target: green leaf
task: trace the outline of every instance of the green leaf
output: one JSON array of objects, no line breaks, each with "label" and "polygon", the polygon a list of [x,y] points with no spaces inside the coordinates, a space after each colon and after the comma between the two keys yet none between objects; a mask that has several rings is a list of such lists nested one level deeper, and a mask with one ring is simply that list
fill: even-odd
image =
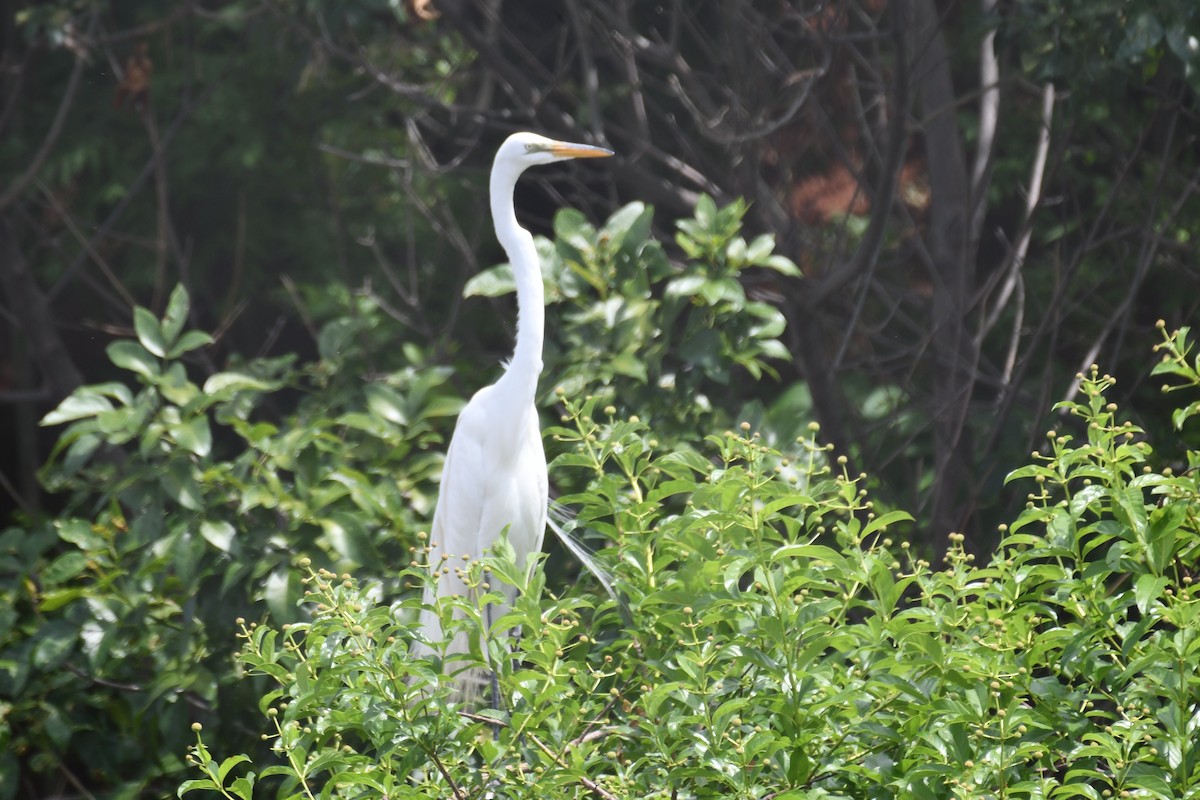
[{"label": "green leaf", "polygon": [[1169,582],[1165,577],[1146,574],[1139,577],[1135,585],[1135,600],[1139,612],[1144,615],[1148,614],[1152,606],[1162,595]]},{"label": "green leaf", "polygon": [[745,299],[745,290],[735,278],[723,278],[714,280],[708,280],[702,283],[698,292],[711,306],[723,301],[733,304],[736,309],[741,309]]},{"label": "green leaf", "polygon": [[707,280],[703,275],[687,275],[675,279],[668,282],[664,293],[666,297],[689,297],[698,293],[702,287],[706,284]]},{"label": "green leaf", "polygon": [[610,363],[614,372],[634,379],[645,384],[648,380],[647,368],[644,362],[631,353],[620,353],[614,357]]},{"label": "green leaf", "polygon": [[161,372],[160,362],[143,346],[130,340],[122,340],[111,343],[106,349],[109,359],[118,367],[131,371],[148,379],[156,378]]},{"label": "green leaf", "polygon": [[271,572],[266,581],[263,592],[263,596],[274,619],[281,623],[294,621],[300,616],[296,608],[296,604],[302,594],[302,586],[297,575],[285,565],[281,565]]},{"label": "green leaf", "polygon": [[[90,459],[91,455],[104,443],[104,438],[97,434],[89,432],[82,435],[75,441],[71,443],[62,459],[61,465],[62,473],[68,476],[77,474]],[[84,422],[77,425],[89,425],[93,423]]]},{"label": "green leaf", "polygon": [[166,356],[167,344],[160,323],[148,309],[139,306],[134,309],[134,326],[138,340],[147,351],[155,356],[161,358]]},{"label": "green leaf", "polygon": [[632,249],[644,243],[649,236],[653,213],[653,209],[638,201],[627,204],[610,216],[599,233],[602,238],[607,237],[614,249]]},{"label": "green leaf", "polygon": [[[131,432],[136,430],[138,426],[137,416],[134,408],[126,407],[121,407],[105,412],[97,416],[97,427],[100,432],[109,435],[110,440],[127,441]],[[123,438],[120,434],[126,434]]]},{"label": "green leaf", "polygon": [[867,522],[863,529],[862,533],[863,537],[877,531],[885,531],[890,525],[903,522],[910,522],[914,521],[913,516],[905,511],[895,510],[884,513]]},{"label": "green leaf", "polygon": [[89,558],[85,553],[77,551],[69,551],[59,556],[44,569],[41,576],[44,583],[48,586],[54,586],[74,578],[88,568]]},{"label": "green leaf", "polygon": [[167,357],[171,359],[176,359],[188,352],[210,345],[214,340],[209,334],[201,331],[191,330],[184,333],[170,348],[167,353]]},{"label": "green leaf", "polygon": [[44,670],[50,670],[59,666],[72,651],[78,636],[78,630],[75,625],[60,620],[51,622],[41,627],[33,638],[34,644],[32,655],[32,662],[35,667]]},{"label": "green leaf", "polygon": [[210,453],[212,445],[212,435],[208,417],[203,414],[197,414],[179,423],[174,424],[169,427],[170,434],[178,446],[202,458],[206,457]]},{"label": "green leaf", "polygon": [[775,244],[775,238],[773,234],[761,234],[754,239],[749,245],[746,251],[745,256],[748,263],[758,265],[762,264],[773,252]]},{"label": "green leaf", "polygon": [[211,778],[203,778],[201,779],[191,779],[183,782],[179,787],[177,791],[177,798],[182,798],[185,794],[196,791],[204,791],[219,792],[220,788]]},{"label": "green leaf", "polygon": [[1176,430],[1181,430],[1189,418],[1200,414],[1200,401],[1194,401],[1186,406],[1176,409],[1172,414],[1172,424]]},{"label": "green leaf", "polygon": [[56,521],[59,536],[62,540],[75,545],[82,550],[91,550],[98,549],[104,546],[104,539],[94,531],[90,522],[86,520],[75,518]]},{"label": "green leaf", "polygon": [[761,262],[760,266],[772,269],[784,275],[792,277],[801,277],[803,274],[799,267],[791,260],[784,256],[777,254],[773,254]]},{"label": "green leaf", "polygon": [[726,247],[726,258],[730,264],[739,267],[745,263],[748,246],[744,238],[739,236],[730,240]]},{"label": "green leaf", "polygon": [[705,229],[711,229],[716,221],[717,211],[715,203],[711,197],[706,194],[702,194],[698,200],[694,212],[694,219]]},{"label": "green leaf", "polygon": [[1133,23],[1125,29],[1126,38],[1119,51],[1122,57],[1136,59],[1149,51],[1160,43],[1164,35],[1164,29],[1156,16],[1148,12],[1141,12],[1135,19]]},{"label": "green leaf", "polygon": [[78,588],[71,588],[48,591],[44,593],[38,606],[39,610],[44,613],[51,613],[89,594],[87,590]]},{"label": "green leaf", "polygon": [[719,333],[711,329],[703,329],[694,332],[679,346],[679,354],[684,360],[707,370],[717,371],[723,368],[721,355],[722,341]]},{"label": "green leaf", "polygon": [[1189,33],[1187,27],[1183,24],[1176,24],[1166,33],[1166,40],[1170,49],[1176,57],[1185,62],[1190,62],[1196,60],[1200,52],[1193,44],[1195,40]]},{"label": "green leaf", "polygon": [[246,763],[250,761],[249,756],[238,754],[227,758],[222,761],[218,770],[218,781],[223,784],[231,769],[241,763]]},{"label": "green leaf", "polygon": [[387,386],[375,383],[367,385],[364,390],[366,396],[368,408],[375,414],[397,425],[405,425],[409,422],[405,411],[406,401],[399,393]]},{"label": "green leaf", "polygon": [[431,419],[457,416],[465,405],[465,401],[461,397],[439,396],[430,400],[419,414],[419,419]]},{"label": "green leaf", "polygon": [[113,405],[108,398],[92,393],[90,387],[82,387],[62,400],[58,407],[43,417],[39,424],[43,426],[52,426],[79,419],[93,417],[102,412],[113,410]]},{"label": "green leaf", "polygon": [[234,543],[236,530],[232,524],[223,520],[203,520],[200,524],[199,529],[202,537],[221,552],[230,553]]},{"label": "green leaf", "polygon": [[762,320],[750,328],[749,334],[755,338],[766,339],[773,339],[779,337],[784,331],[786,327],[786,318],[778,309],[768,304],[755,302],[746,304],[746,309]]},{"label": "green leaf", "polygon": [[40,718],[41,726],[55,747],[61,752],[67,750],[75,729],[72,725],[72,720],[57,705],[43,702],[40,708]]},{"label": "green leaf", "polygon": [[556,239],[570,245],[580,251],[586,252],[591,249],[596,238],[596,232],[582,213],[572,208],[563,208],[554,217],[553,226]]},{"label": "green leaf", "polygon": [[229,785],[228,790],[243,800],[253,800],[254,794],[255,776],[252,771],[246,775],[237,778]]},{"label": "green leaf", "polygon": [[463,297],[479,296],[484,297],[495,297],[507,295],[513,293],[516,287],[511,265],[506,263],[485,270],[477,274],[468,280],[463,290]]},{"label": "green leaf", "polygon": [[180,335],[187,320],[190,304],[188,292],[182,284],[177,284],[170,295],[161,325],[161,334],[166,352],[156,354],[161,356],[168,355]]},{"label": "green leaf", "polygon": [[192,473],[191,465],[182,460],[176,460],[171,462],[166,471],[160,475],[160,482],[167,496],[184,508],[193,511],[199,511],[203,506],[203,496],[199,486]]},{"label": "green leaf", "polygon": [[374,563],[375,553],[368,532],[359,517],[346,513],[335,513],[320,522],[331,545],[337,553],[346,559],[360,565]]},{"label": "green leaf", "polygon": [[318,335],[318,351],[322,359],[336,363],[340,361],[343,355],[352,345],[358,329],[357,321],[347,318],[338,318],[323,326]]},{"label": "green leaf", "polygon": [[171,364],[159,380],[158,388],[162,395],[170,402],[176,405],[183,406],[194,400],[199,393],[198,387],[187,379],[186,371],[183,364],[177,362]]},{"label": "green leaf", "polygon": [[220,372],[209,377],[202,388],[205,394],[212,395],[226,400],[238,391],[270,391],[278,387],[277,383],[260,379],[251,375],[235,372]]}]

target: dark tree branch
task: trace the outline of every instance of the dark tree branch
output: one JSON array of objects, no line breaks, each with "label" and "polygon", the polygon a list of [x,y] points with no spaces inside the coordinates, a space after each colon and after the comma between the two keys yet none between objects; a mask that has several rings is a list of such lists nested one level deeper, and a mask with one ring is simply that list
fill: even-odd
[{"label": "dark tree branch", "polygon": [[964,483],[969,483],[972,458],[963,437],[974,377],[974,349],[966,323],[974,281],[974,272],[967,235],[968,228],[969,186],[959,130],[953,112],[957,104],[950,73],[949,55],[933,0],[911,0],[909,30],[914,55],[913,80],[924,116],[925,146],[931,193],[929,244],[933,262],[932,337],[934,384],[933,410],[935,466],[932,512],[932,531],[934,536],[961,529],[966,521],[961,495]]},{"label": "dark tree branch", "polygon": [[[24,191],[36,177],[58,140],[76,98],[86,60],[86,54],[78,51],[75,55],[75,64],[52,122],[38,149],[29,161],[25,170],[11,182],[0,196],[0,213],[4,212]],[[99,16],[99,10],[94,8],[90,18],[86,38],[90,39],[95,32]]]},{"label": "dark tree branch", "polygon": [[875,265],[878,259],[894,204],[898,174],[908,145],[906,124],[910,106],[909,87],[910,72],[904,25],[900,22],[908,13],[907,6],[916,0],[893,0],[890,7],[893,18],[893,43],[895,47],[895,69],[892,86],[892,109],[889,119],[887,152],[879,173],[879,180],[873,191],[871,217],[866,230],[850,262],[826,275],[805,297],[806,306],[816,308],[850,282]]},{"label": "dark tree branch", "polygon": [[12,234],[7,218],[0,214],[0,289],[11,314],[16,318],[27,343],[27,350],[40,372],[51,400],[57,401],[69,394],[82,383],[81,373],[73,361],[48,311],[47,300]]}]

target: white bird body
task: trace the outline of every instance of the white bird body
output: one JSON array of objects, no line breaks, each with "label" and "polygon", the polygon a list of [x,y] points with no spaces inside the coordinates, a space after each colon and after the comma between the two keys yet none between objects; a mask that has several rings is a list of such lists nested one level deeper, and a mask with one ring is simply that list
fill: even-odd
[{"label": "white bird body", "polygon": [[[439,551],[452,557],[443,565],[450,570],[438,578],[436,597],[473,596],[458,571],[485,554],[507,528],[509,542],[519,559],[540,552],[543,544],[548,496],[547,468],[536,411],[532,405],[513,422],[498,422],[491,411],[495,406],[507,404],[495,397],[497,386],[487,386],[476,393],[460,415],[445,462],[438,504],[431,529],[432,563],[439,564]],[[427,609],[422,612],[422,627],[433,641],[440,637],[440,625],[435,614]],[[447,650],[451,653],[467,652],[466,632],[460,632]],[[499,583],[510,607],[516,596],[515,587]],[[444,502],[443,498],[475,496],[475,502],[455,504]],[[435,597],[432,588],[427,588],[425,602],[430,605]],[[491,619],[498,619],[506,609],[493,607]]]},{"label": "white bird body", "polygon": [[[547,520],[548,488],[547,468],[535,402],[544,338],[544,293],[540,265],[531,234],[518,225],[513,206],[513,191],[520,174],[529,166],[573,158],[611,156],[612,152],[603,148],[554,141],[529,132],[511,135],[497,151],[490,179],[490,204],[497,236],[509,258],[515,281],[518,306],[517,338],[513,356],[499,381],[478,391],[461,412],[448,450],[430,536],[430,562],[439,573],[435,585],[427,585],[421,617],[422,631],[431,643],[442,639],[439,617],[430,608],[437,598],[472,595],[461,574],[468,562],[484,556],[505,531],[519,564],[530,570],[542,546]],[[486,682],[486,671],[471,671],[457,679],[462,697],[476,697]],[[508,602],[486,609],[485,625],[500,619],[516,599],[516,587],[498,584]],[[447,645],[447,654],[468,652],[467,632],[461,632]]]}]

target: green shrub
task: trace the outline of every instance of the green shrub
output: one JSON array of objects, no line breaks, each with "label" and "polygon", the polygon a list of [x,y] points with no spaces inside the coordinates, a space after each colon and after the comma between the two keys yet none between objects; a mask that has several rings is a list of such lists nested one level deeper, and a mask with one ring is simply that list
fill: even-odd
[{"label": "green shrub", "polygon": [[[181,794],[206,790],[248,799],[260,781],[287,797],[497,797],[978,798],[1146,797],[1179,800],[1200,796],[1200,605],[1194,575],[1200,555],[1198,453],[1183,471],[1154,467],[1152,447],[1104,396],[1113,379],[1093,368],[1042,452],[1008,478],[1031,486],[1027,508],[1004,532],[1003,545],[987,564],[977,566],[953,533],[943,570],[934,571],[901,540],[908,515],[872,507],[858,476],[846,475],[807,437],[783,453],[746,428],[707,438],[702,450],[661,446],[644,422],[563,397],[567,421],[549,434],[569,446],[552,469],[582,471],[587,488],[565,500],[578,508],[578,524],[601,532],[611,545],[604,553],[632,610],[627,623],[608,600],[574,588],[555,596],[536,574],[512,612],[488,634],[486,648],[452,664],[410,658],[418,600],[380,603],[380,585],[309,567],[304,576],[312,620],[286,627],[245,623],[240,663],[272,684],[259,706],[276,758],[245,768],[243,755],[215,758],[200,731],[191,757],[204,776],[184,784]],[[501,710],[454,706],[445,670],[497,663]],[[1183,332],[1167,338],[1160,372],[1173,372],[1193,389],[1200,384]],[[503,551],[484,564],[509,581],[523,582]],[[429,574],[419,549],[405,579],[418,584]],[[481,629],[478,613],[462,624]]]},{"label": "green shrub", "polygon": [[[183,330],[189,303],[186,291],[173,292],[163,320],[137,308],[135,340],[116,341],[107,348],[112,364],[131,373],[137,388],[116,382],[80,388],[45,418],[45,425],[67,424],[42,478],[69,501],[60,517],[0,532],[0,797],[37,796],[62,782],[104,797],[160,796],[179,781],[190,721],[206,720],[242,749],[258,738],[241,719],[219,713],[222,707],[251,708],[263,682],[241,682],[234,662],[233,620],[240,614],[261,615],[266,607],[279,622],[297,618],[300,584],[292,565],[299,550],[337,569],[401,559],[405,544],[428,514],[438,461],[426,448],[439,440],[434,425],[457,409],[459,400],[440,391],[448,371],[416,364],[369,383],[339,378],[336,353],[351,324],[335,321],[321,337],[330,357],[300,370],[287,359],[252,361],[193,383],[182,359],[211,340],[204,333]],[[275,424],[262,409],[292,393],[303,397],[296,410]]]},{"label": "green shrub", "polygon": [[[941,571],[904,543],[913,523],[904,512],[873,506],[862,476],[848,474],[808,432],[734,424],[741,377],[769,372],[779,323],[728,288],[740,269],[756,264],[789,271],[764,240],[746,243],[737,234],[741,208],[705,206],[679,228],[687,263],[671,265],[647,234],[649,209],[631,205],[595,231],[565,211],[549,258],[554,327],[546,385],[562,419],[547,431],[553,478],[577,516],[567,527],[598,540],[629,614],[582,581],[561,589],[539,571],[483,649],[454,659],[409,657],[426,565],[420,532],[432,508],[441,440],[461,399],[413,342],[381,351],[388,329],[370,297],[344,297],[349,310],[322,327],[319,362],[302,366],[287,358],[237,362],[197,380],[202,364],[189,359],[208,337],[184,330],[189,298],[177,290],[163,320],[138,310],[135,340],[112,343],[108,355],[132,380],[81,388],[46,419],[67,426],[42,478],[68,499],[62,516],[0,531],[0,798],[55,795],[65,788],[99,797],[164,796],[183,780],[188,742],[200,774],[180,791],[355,797],[495,796],[865,798],[1199,797],[1197,641],[1197,453],[1168,466],[1104,398],[1112,379],[1093,371],[1039,455],[1009,478],[1030,488],[1028,504],[987,564],[976,564],[953,536]],[[499,665],[502,711],[455,707],[445,673],[483,663]],[[1193,394],[1200,380],[1184,331],[1165,338],[1156,370]],[[485,561],[492,573],[522,585],[504,551]],[[1193,397],[1172,416],[1177,428],[1200,410]],[[643,369],[626,369],[622,354],[641,359]],[[675,347],[699,339],[712,350]]]},{"label": "green shrub", "polygon": [[[273,625],[309,620],[296,563],[303,557],[320,568],[372,579],[376,598],[403,596],[401,566],[432,511],[443,437],[470,386],[449,387],[451,368],[428,364],[422,342],[402,341],[373,297],[335,288],[312,300],[320,360],[299,365],[294,357],[235,360],[218,371],[208,363],[209,335],[184,328],[191,314],[188,292],[176,289],[161,320],[142,307],[134,312],[135,338],[110,343],[107,358],[126,379],[80,388],[44,419],[45,424],[65,426],[41,479],[67,503],[58,519],[26,521],[0,532],[0,799],[57,795],[65,787],[103,797],[164,796],[181,781],[191,722],[199,722],[227,748],[260,758],[267,752],[243,714],[266,688],[266,678],[241,681],[234,618],[270,619]],[[788,271],[791,264],[772,254],[769,236],[747,244],[739,235],[741,203],[718,209],[707,199],[679,228],[690,260],[673,266],[649,235],[651,209],[635,204],[619,211],[597,232],[570,210],[556,220],[561,242],[547,247],[555,302],[550,387],[565,383],[581,394],[623,398],[679,436],[693,423],[730,415],[705,399],[745,370],[765,370],[762,359],[779,353],[780,314],[739,294],[737,271],[755,265]],[[612,343],[603,338],[605,308],[617,315]],[[685,339],[708,343],[677,357],[670,348]],[[680,393],[658,390],[666,374],[679,374]]]},{"label": "green shrub", "polygon": [[[765,375],[776,376],[770,360],[790,357],[778,338],[786,328],[783,314],[772,305],[749,299],[738,275],[749,268],[768,269],[788,276],[801,274],[790,260],[774,252],[774,237],[764,234],[748,242],[740,234],[746,204],[739,200],[719,209],[708,196],[701,196],[692,219],[678,220],[676,244],[686,259],[672,264],[661,244],[650,237],[653,208],[636,201],[617,210],[598,230],[574,209],[562,209],[554,219],[555,241],[536,238],[546,284],[548,309],[546,371],[547,404],[556,401],[550,393],[560,389],[569,397],[595,396],[641,414],[654,423],[659,436],[695,438],[697,430],[728,424],[746,398],[745,386]],[[466,285],[465,295],[498,296],[515,291],[510,266],[505,264],[480,273]]]}]

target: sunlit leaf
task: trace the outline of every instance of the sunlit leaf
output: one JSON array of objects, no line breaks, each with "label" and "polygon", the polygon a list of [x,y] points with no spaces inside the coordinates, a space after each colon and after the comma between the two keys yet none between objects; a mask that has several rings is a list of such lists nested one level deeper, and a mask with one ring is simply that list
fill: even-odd
[{"label": "sunlit leaf", "polygon": [[[172,291],[168,299],[167,306],[161,322],[161,335],[165,348],[169,351],[175,344],[187,321],[190,305],[190,299],[186,288],[181,284],[177,284]],[[156,355],[165,355],[161,353]]]},{"label": "sunlit leaf", "polygon": [[165,356],[167,347],[167,341],[157,318],[147,309],[139,306],[134,309],[134,320],[135,332],[140,343],[151,354],[160,358]]},{"label": "sunlit leaf", "polygon": [[102,412],[113,410],[113,405],[108,398],[91,392],[87,386],[64,398],[57,408],[47,414],[39,423],[44,426],[52,426],[79,419],[93,417]]},{"label": "sunlit leaf", "polygon": [[124,369],[129,370],[145,378],[155,378],[161,373],[161,363],[142,345],[130,340],[121,340],[109,344],[106,351],[113,364]]}]

